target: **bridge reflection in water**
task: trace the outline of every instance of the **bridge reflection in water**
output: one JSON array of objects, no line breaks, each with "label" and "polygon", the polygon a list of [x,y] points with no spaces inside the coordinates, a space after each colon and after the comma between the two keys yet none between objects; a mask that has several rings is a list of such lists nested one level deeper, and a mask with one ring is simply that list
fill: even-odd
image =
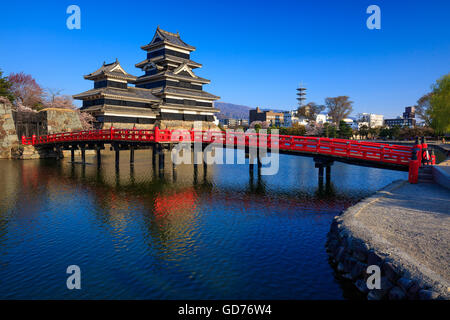
[{"label": "bridge reflection in water", "polygon": [[[0,173],[4,180],[0,187],[3,197],[0,209],[0,298],[129,298],[177,299],[198,298],[276,298],[293,299],[349,297],[352,293],[341,289],[328,262],[324,246],[331,219],[343,209],[393,180],[406,177],[406,173],[334,163],[330,179],[321,188],[313,159],[280,154],[280,172],[273,176],[260,175],[255,167],[254,174],[249,174],[248,165],[210,165],[205,172],[204,167],[181,164],[174,169],[167,155],[162,172],[157,164],[154,168],[148,160],[152,155],[150,150],[137,151],[133,167],[126,161],[122,161],[119,170],[115,171],[115,153],[104,150],[102,164],[98,169],[95,156],[86,155],[86,164],[71,163],[70,160],[1,161]],[[83,291],[65,290],[65,269],[72,264],[79,264],[83,273]],[[124,150],[120,156],[127,160],[129,156]]]}]

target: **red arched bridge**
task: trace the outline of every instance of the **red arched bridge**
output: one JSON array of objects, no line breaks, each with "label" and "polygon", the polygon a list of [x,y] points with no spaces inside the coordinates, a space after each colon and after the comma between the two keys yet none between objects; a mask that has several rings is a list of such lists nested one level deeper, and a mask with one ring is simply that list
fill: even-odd
[{"label": "red arched bridge", "polygon": [[[193,142],[200,143],[204,146],[212,143],[216,146],[222,146],[238,148],[252,148],[265,147],[268,151],[314,157],[319,171],[325,167],[329,168],[333,161],[337,161],[366,166],[406,171],[410,170],[413,147],[409,146],[341,139],[268,134],[244,132],[203,131],[189,130],[163,130],[156,127],[152,130],[122,129],[113,128],[104,130],[95,130],[59,133],[40,136],[22,137],[22,144],[43,148],[51,148],[61,155],[63,150],[72,150],[72,162],[74,158],[74,150],[81,150],[83,164],[85,161],[84,150],[97,150],[98,161],[100,164],[100,150],[104,149],[104,144],[110,144],[116,152],[116,164],[118,162],[120,150],[131,150],[130,163],[134,162],[134,149],[153,147],[155,152],[161,154],[164,149],[170,148],[179,142]],[[258,151],[258,166],[260,164]]]}]

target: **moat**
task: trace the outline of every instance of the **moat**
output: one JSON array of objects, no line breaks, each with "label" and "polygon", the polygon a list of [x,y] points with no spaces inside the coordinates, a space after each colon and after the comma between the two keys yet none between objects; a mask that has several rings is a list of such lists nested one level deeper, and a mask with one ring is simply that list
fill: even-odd
[{"label": "moat", "polygon": [[[336,299],[355,298],[336,278],[325,250],[326,237],[333,217],[351,205],[397,179],[407,179],[407,173],[382,169],[368,168],[335,162],[331,170],[331,185],[319,189],[317,171],[311,158],[280,155],[280,171],[274,176],[249,176],[248,165],[210,165],[205,176],[200,165],[196,176],[192,165],[179,165],[174,176],[171,165],[167,165],[163,176],[152,170],[150,150],[136,152],[134,168],[126,161],[121,161],[120,170],[115,170],[114,153],[105,153],[99,169],[93,156],[86,156],[88,165],[72,164],[69,157],[61,160],[0,161],[0,173],[3,179],[0,189],[2,196],[0,211],[0,299],[7,299],[250,299]],[[67,290],[66,285],[66,267],[77,264],[81,269],[81,290]],[[120,155],[128,158],[127,151]]]}]

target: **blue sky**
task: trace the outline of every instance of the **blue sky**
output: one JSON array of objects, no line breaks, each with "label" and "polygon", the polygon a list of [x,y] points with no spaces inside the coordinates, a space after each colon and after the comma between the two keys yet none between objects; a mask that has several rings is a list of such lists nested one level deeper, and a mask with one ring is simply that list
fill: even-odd
[{"label": "blue sky", "polygon": [[[90,81],[84,80],[82,76],[95,70],[105,61],[112,62],[117,57],[126,71],[135,75],[143,73],[133,65],[145,58],[145,52],[139,48],[151,40],[157,25],[166,30],[174,32],[179,31],[183,40],[197,48],[191,58],[204,66],[196,74],[212,80],[204,89],[221,97],[221,101],[245,105],[288,110],[296,106],[296,88],[302,80],[308,89],[307,101],[321,103],[329,96],[348,95],[354,103],[354,113],[363,112],[381,113],[388,117],[400,116],[404,107],[415,103],[419,97],[429,91],[431,84],[450,71],[450,1],[364,1],[281,1],[174,1],[73,1],[10,1],[2,3],[0,18],[0,68],[6,73],[23,71],[34,76],[43,87],[63,89],[63,94],[75,94],[92,88]],[[68,30],[66,26],[66,7],[76,3],[81,9],[81,30]],[[366,26],[366,8],[373,3],[381,8],[381,30],[369,30]]]}]

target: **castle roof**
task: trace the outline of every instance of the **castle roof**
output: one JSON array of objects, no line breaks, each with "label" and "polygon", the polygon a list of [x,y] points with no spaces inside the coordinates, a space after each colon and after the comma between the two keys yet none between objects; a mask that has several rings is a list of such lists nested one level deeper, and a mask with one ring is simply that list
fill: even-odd
[{"label": "castle roof", "polygon": [[96,96],[105,97],[112,97],[121,98],[125,100],[146,100],[146,102],[159,102],[160,100],[159,98],[153,95],[151,90],[142,88],[130,87],[126,89],[122,89],[107,87],[92,89],[73,96],[74,99],[82,99],[88,97]]},{"label": "castle roof", "polygon": [[100,68],[93,72],[89,74],[84,76],[85,79],[91,80],[95,80],[101,78],[107,77],[120,79],[130,81],[134,81],[137,77],[130,74],[125,71],[121,66],[118,60],[116,58],[116,61],[112,63],[107,64],[104,62],[102,66]]},{"label": "castle roof", "polygon": [[153,38],[150,43],[146,45],[141,47],[143,50],[147,50],[152,47],[152,46],[160,43],[161,41],[165,43],[171,44],[175,46],[183,48],[190,51],[194,51],[196,47],[189,45],[182,40],[178,32],[177,33],[173,33],[166,31],[162,29],[158,26],[156,30]]}]

